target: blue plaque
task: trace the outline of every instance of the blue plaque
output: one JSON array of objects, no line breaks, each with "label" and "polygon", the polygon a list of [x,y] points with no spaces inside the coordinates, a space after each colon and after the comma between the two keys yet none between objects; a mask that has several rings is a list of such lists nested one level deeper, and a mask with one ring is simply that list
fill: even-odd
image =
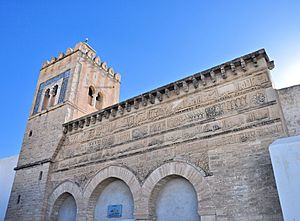
[{"label": "blue plaque", "polygon": [[109,205],[108,208],[108,213],[107,217],[110,218],[117,218],[122,217],[122,205]]}]

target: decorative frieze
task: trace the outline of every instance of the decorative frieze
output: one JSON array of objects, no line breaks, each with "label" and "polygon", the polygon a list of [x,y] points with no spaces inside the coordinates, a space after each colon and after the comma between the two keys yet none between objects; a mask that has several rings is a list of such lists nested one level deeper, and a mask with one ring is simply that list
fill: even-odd
[{"label": "decorative frieze", "polygon": [[[112,160],[117,158],[128,157],[133,155],[142,154],[158,149],[162,150],[162,149],[170,147],[170,144],[176,143],[177,148],[184,147],[186,153],[194,148],[189,145],[197,139],[202,145],[198,145],[197,152],[204,151],[206,146],[211,148],[234,144],[241,144],[255,141],[255,140],[263,138],[280,136],[283,132],[282,124],[277,122],[276,120],[271,120],[243,127],[241,123],[239,128],[230,128],[224,129],[222,121],[208,123],[203,125],[196,125],[192,127],[181,130],[172,131],[168,133],[161,135],[157,132],[155,136],[149,136],[148,128],[144,126],[137,128],[132,131],[132,136],[127,132],[121,133],[120,136],[115,135],[111,135],[98,139],[89,141],[81,144],[82,149],[87,151],[85,152],[102,157],[94,157],[95,160],[107,161]],[[72,153],[64,156],[64,160],[57,169],[60,170],[66,167],[71,167],[82,163],[84,164],[88,162],[81,157],[82,160],[68,161],[68,158],[74,157]],[[158,132],[164,124],[161,123],[157,124]],[[76,142],[74,138],[72,142]],[[94,136],[91,133],[90,136]],[[205,161],[201,161],[203,164]]]},{"label": "decorative frieze", "polygon": [[[251,62],[259,64],[258,59],[263,57],[268,62],[269,62],[268,58],[263,50],[261,50],[234,60],[213,68],[207,71],[204,71],[193,76],[180,81],[161,88],[159,90],[130,99],[126,101],[115,106],[109,107],[104,110],[97,112],[99,113],[103,113],[106,111],[111,112],[111,109],[118,107],[118,111],[114,114],[110,116],[114,117],[125,112],[120,108],[124,106],[128,113],[131,111],[131,106],[133,105],[135,110],[140,109],[140,101],[143,107],[147,106],[149,100],[149,104],[155,104],[156,97],[159,102],[163,102],[163,97],[170,98],[171,96],[171,91],[173,90],[172,96],[176,95],[180,95],[180,89],[187,93],[189,90],[189,85],[193,84],[194,88],[197,89],[199,88],[199,80],[204,87],[212,84],[210,83],[216,83],[217,78],[216,74],[220,74],[222,79],[226,79],[228,75],[226,71],[226,67],[228,67],[232,74],[237,74],[236,66],[240,66],[245,71],[247,71],[247,63]],[[255,75],[254,77],[245,79],[238,83],[237,89],[242,90],[252,87],[254,84],[259,86],[259,82],[265,81],[268,82],[269,80],[266,76],[261,76],[262,80],[257,77]],[[231,89],[227,92],[223,91],[220,95],[216,94],[221,99],[223,99],[231,93],[233,93],[236,88],[232,86],[228,87],[222,87],[225,89]],[[202,104],[207,99],[214,98],[210,95],[203,95],[200,99]],[[213,114],[213,109],[207,109],[207,113],[212,117],[214,114],[219,115],[215,111]],[[263,102],[262,100],[263,98],[261,96],[256,98],[256,102]],[[170,108],[165,106],[164,111],[168,111]],[[205,90],[202,92],[206,93]],[[221,89],[218,90],[221,92]]]}]

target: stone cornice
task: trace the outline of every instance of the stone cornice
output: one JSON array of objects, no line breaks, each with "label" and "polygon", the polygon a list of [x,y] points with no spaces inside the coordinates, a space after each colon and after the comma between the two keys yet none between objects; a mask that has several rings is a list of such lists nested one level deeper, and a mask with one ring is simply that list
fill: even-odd
[{"label": "stone cornice", "polygon": [[42,160],[26,164],[19,166],[18,166],[15,168],[13,169],[16,171],[22,169],[31,167],[44,164],[47,163],[52,163],[52,160],[50,159],[45,159],[43,160]]},{"label": "stone cornice", "polygon": [[208,83],[215,84],[217,80],[217,76],[221,76],[222,79],[226,79],[228,74],[238,75],[238,71],[246,72],[248,68],[247,65],[251,63],[257,68],[259,66],[258,61],[259,59],[264,58],[265,59],[269,69],[273,69],[274,65],[274,61],[270,61],[264,49],[262,49],[252,53],[242,56],[222,64],[182,79],[150,91],[134,97],[96,112],[87,115],[63,124],[64,131],[62,132],[66,133],[69,131],[76,130],[103,120],[112,117],[120,116],[135,109],[139,109],[140,107],[155,104],[156,99],[160,102],[163,101],[164,97],[170,97],[170,94],[180,95],[181,91],[188,92],[190,85],[196,89],[202,86],[206,86]]}]

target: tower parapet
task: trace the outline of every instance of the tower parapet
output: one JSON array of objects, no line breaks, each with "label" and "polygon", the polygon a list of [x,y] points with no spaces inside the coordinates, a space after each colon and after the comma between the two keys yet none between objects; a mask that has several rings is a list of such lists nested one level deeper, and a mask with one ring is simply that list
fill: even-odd
[{"label": "tower parapet", "polygon": [[95,50],[88,44],[83,42],[80,42],[76,44],[74,48],[68,48],[65,53],[61,52],[57,57],[52,57],[50,61],[47,60],[43,62],[41,69],[41,70],[47,68],[52,65],[58,62],[76,52],[81,51],[86,57],[87,58],[96,65],[102,70],[106,72],[106,74],[120,82],[121,80],[121,76],[118,72],[114,72],[114,70],[112,67],[108,67],[107,62],[103,61],[102,63],[100,56],[97,55]]}]

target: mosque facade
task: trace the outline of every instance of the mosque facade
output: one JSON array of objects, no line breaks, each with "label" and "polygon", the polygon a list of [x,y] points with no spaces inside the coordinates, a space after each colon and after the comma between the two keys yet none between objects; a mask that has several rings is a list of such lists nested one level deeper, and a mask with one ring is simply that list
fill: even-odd
[{"label": "mosque facade", "polygon": [[274,66],[263,49],[248,54],[121,102],[119,100],[121,76],[97,56],[95,50],[86,42],[79,42],[76,46],[44,63],[41,69],[22,145],[5,220],[9,221],[56,220],[72,221],[79,220],[93,220],[182,221],[283,220],[268,148],[271,143],[278,138],[300,134],[300,117],[298,113],[300,87],[296,86],[279,90],[273,89],[270,73]]}]

